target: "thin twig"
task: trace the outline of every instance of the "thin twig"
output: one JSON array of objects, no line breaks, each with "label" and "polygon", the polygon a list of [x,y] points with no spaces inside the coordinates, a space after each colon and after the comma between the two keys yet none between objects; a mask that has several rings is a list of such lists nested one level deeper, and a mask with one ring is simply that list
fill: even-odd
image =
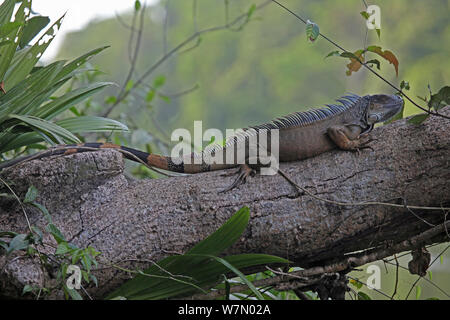
[{"label": "thin twig", "polygon": [[[343,259],[327,265],[314,267],[307,269],[300,270],[289,273],[289,277],[283,274],[274,277],[253,281],[255,287],[275,286],[281,283],[288,282],[293,278],[302,279],[327,274],[347,271],[374,261],[380,260],[393,254],[399,252],[403,252],[427,243],[435,236],[443,232],[446,224],[450,224],[450,222],[447,222],[443,225],[439,225],[409,239],[393,245],[387,248],[378,248],[369,250],[349,256],[347,256]],[[213,299],[225,295],[225,289],[212,291],[207,294],[200,294],[191,296],[190,299]],[[230,287],[230,293],[242,292],[249,289],[247,285],[243,284]]]},{"label": "thin twig", "polygon": [[136,18],[138,13],[135,9],[133,12],[132,23],[130,30],[131,31],[130,34],[128,41],[128,57],[130,64],[133,64],[133,51],[132,47],[135,33],[137,31],[136,28]]},{"label": "thin twig", "polygon": [[135,70],[142,40],[142,36],[144,27],[144,22],[145,18],[144,14],[146,9],[146,5],[144,4],[141,10],[140,19],[139,23],[140,23],[139,29],[137,31],[137,35],[136,39],[135,46],[132,56],[131,55],[132,50],[131,49],[131,44],[134,37],[134,23],[135,25],[134,19],[137,14],[135,11],[133,18],[133,29],[131,32],[129,43],[129,49],[130,61],[131,65],[125,80],[117,96],[116,102],[109,107],[105,112],[104,117],[107,117],[113,109],[117,104],[117,100],[128,93],[127,87],[129,82],[132,78]]},{"label": "thin twig", "polygon": [[[400,89],[382,76],[378,73],[366,63],[362,61],[356,56],[352,59],[358,60],[357,61],[376,76],[390,86],[396,90],[416,107],[429,114],[434,116],[438,116],[446,119],[450,119],[450,116],[443,115],[437,112],[433,112],[427,108],[425,108],[419,105],[414,101]],[[275,0],[270,0],[275,3],[293,15],[305,24],[308,22],[303,18],[279,2]],[[329,38],[322,33],[319,33],[319,37],[320,36],[332,44],[336,47],[345,52],[349,52],[334,41]]]},{"label": "thin twig", "polygon": [[[413,284],[407,294],[405,299],[406,301],[409,297],[412,291],[420,280],[422,279],[426,279],[425,277],[419,276]],[[430,263],[429,267],[431,267],[438,258],[449,248],[450,248],[450,245],[449,245]],[[444,230],[447,229],[447,223],[444,223]]]},{"label": "thin twig", "polygon": [[396,269],[395,280],[394,291],[391,297],[391,299],[392,301],[397,293],[398,284],[399,278],[399,262],[396,255],[394,253],[394,257],[396,262]]},{"label": "thin twig", "polygon": [[[437,285],[433,282],[427,278],[425,277],[422,278],[433,286],[440,291],[449,298],[450,298],[450,295]],[[384,262],[388,264],[396,266],[394,265],[397,265],[393,263],[386,259],[383,259],[383,263]],[[403,266],[399,265],[398,266],[398,267],[405,270],[409,272],[409,269]],[[406,254],[410,254],[408,251]]]},{"label": "thin twig", "polygon": [[169,0],[166,0],[165,3],[165,7],[163,27],[163,54],[165,55],[167,54],[168,42],[168,26],[169,8]]},{"label": "thin twig", "polygon": [[355,203],[351,202],[347,202],[335,201],[319,197],[315,195],[306,189],[300,186],[289,177],[285,172],[278,168],[278,171],[282,177],[284,177],[290,184],[299,189],[310,196],[318,200],[328,203],[341,206],[360,206],[375,205],[379,205],[393,207],[410,209],[429,210],[450,210],[450,207],[437,207],[417,206],[403,205],[381,202],[375,201],[357,202]]},{"label": "thin twig", "polygon": [[127,24],[117,12],[115,12],[115,16],[118,22],[125,28],[129,30],[135,30],[135,28],[131,25]]},{"label": "thin twig", "polygon": [[[174,54],[178,52],[188,44],[203,34],[217,31],[229,29],[233,26],[237,24],[248,16],[246,12],[236,17],[233,21],[232,21],[223,25],[212,27],[206,28],[193,33],[180,43],[170,50],[159,59],[143,73],[135,83],[132,87],[137,87],[143,83],[148,76],[149,76],[167,60],[173,56]],[[120,94],[117,97],[115,103],[110,106],[104,114],[103,116],[106,117],[113,111],[113,109],[127,97],[131,90],[122,90]],[[267,0],[267,1],[255,7],[255,11],[261,9],[271,3],[272,0]]]},{"label": "thin twig", "polygon": [[[390,299],[390,296],[380,290],[379,290],[375,288],[372,288],[370,289]],[[348,278],[353,280],[361,284],[366,286],[367,287],[368,287],[367,283],[365,283],[356,278],[352,277],[348,275],[347,276]],[[356,296],[357,298],[357,293]]]}]

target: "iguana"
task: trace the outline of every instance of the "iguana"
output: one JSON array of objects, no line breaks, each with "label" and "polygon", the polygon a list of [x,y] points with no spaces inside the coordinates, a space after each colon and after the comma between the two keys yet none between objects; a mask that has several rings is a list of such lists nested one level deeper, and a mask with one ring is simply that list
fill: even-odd
[{"label": "iguana", "polygon": [[[389,95],[381,94],[361,96],[350,94],[336,100],[338,104],[332,104],[322,108],[301,112],[296,112],[264,124],[243,129],[243,133],[229,138],[224,146],[216,145],[206,149],[202,153],[176,158],[152,154],[126,147],[107,143],[86,143],[61,147],[56,147],[40,153],[11,160],[0,164],[0,170],[27,160],[44,158],[54,155],[69,154],[107,148],[117,149],[121,151],[127,159],[138,162],[142,162],[151,167],[181,173],[196,173],[240,167],[240,173],[234,183],[224,191],[231,189],[243,182],[255,167],[261,166],[258,162],[251,165],[247,154],[244,163],[238,163],[236,156],[230,162],[212,163],[205,160],[215,155],[219,152],[223,152],[223,160],[227,151],[235,148],[239,144],[245,148],[249,147],[250,138],[255,136],[259,139],[258,135],[265,131],[268,140],[272,131],[277,129],[279,136],[279,162],[285,162],[299,160],[315,156],[333,149],[339,148],[345,150],[358,151],[365,148],[370,148],[367,144],[372,141],[367,135],[373,128],[376,123],[387,121],[398,113],[404,104],[402,98],[396,95]],[[267,149],[270,154],[270,142]]]}]

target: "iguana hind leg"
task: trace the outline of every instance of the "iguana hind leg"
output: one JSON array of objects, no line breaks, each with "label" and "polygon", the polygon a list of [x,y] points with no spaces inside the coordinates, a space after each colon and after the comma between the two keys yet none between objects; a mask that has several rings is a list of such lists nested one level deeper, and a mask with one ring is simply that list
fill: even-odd
[{"label": "iguana hind leg", "polygon": [[248,176],[253,176],[257,172],[256,171],[246,164],[241,164],[238,171],[234,173],[239,175],[237,177],[234,181],[230,186],[225,189],[221,191],[219,191],[219,193],[223,193],[231,190],[240,185],[245,183]]}]

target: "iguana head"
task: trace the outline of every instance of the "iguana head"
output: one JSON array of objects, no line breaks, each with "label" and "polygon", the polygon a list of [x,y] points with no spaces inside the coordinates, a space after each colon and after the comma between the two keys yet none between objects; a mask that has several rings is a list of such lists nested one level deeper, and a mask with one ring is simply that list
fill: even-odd
[{"label": "iguana head", "polygon": [[368,125],[372,127],[375,123],[384,122],[390,119],[400,112],[404,103],[402,97],[395,95],[378,94],[374,95],[369,95],[369,103],[368,107],[366,111],[366,120]]}]

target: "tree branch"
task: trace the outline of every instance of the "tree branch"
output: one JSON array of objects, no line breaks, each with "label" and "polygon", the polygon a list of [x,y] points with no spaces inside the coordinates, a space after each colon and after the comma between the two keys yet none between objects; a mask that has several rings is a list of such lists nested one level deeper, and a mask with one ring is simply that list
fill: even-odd
[{"label": "tree branch", "polygon": [[[144,269],[150,266],[149,261],[159,261],[171,252],[183,253],[217,229],[235,212],[243,206],[249,206],[251,214],[249,225],[242,237],[226,254],[251,253],[265,253],[284,257],[306,270],[297,275],[319,277],[323,274],[339,272],[421,245],[448,241],[448,224],[445,210],[425,210],[415,209],[413,214],[403,206],[404,201],[409,205],[417,207],[450,207],[450,132],[447,120],[437,117],[431,117],[418,127],[402,120],[375,129],[371,134],[379,140],[372,144],[374,151],[364,151],[360,154],[336,150],[303,161],[281,164],[281,169],[308,193],[300,193],[280,176],[256,176],[240,187],[224,194],[217,193],[231,183],[235,177],[222,177],[222,171],[162,179],[131,181],[125,178],[122,155],[113,149],[30,161],[1,171],[2,179],[9,182],[17,195],[22,198],[31,184],[39,190],[37,201],[48,209],[55,224],[69,240],[79,247],[91,246],[102,253],[101,261],[127,261],[120,265],[126,269]],[[45,285],[55,277],[40,267],[38,262],[23,254],[15,253],[20,259],[0,257],[0,266],[5,265],[4,272],[0,274],[0,291],[19,297],[24,284]],[[26,233],[29,228],[17,200],[1,197],[0,202],[0,224],[4,230]],[[85,287],[91,298],[97,299],[116,288],[130,277],[113,268],[95,271],[100,286]],[[47,220],[36,209],[26,207],[29,222],[43,230]],[[360,203],[368,200],[400,205],[396,207],[380,205],[346,206],[323,201],[316,197],[336,202]],[[41,252],[51,254],[54,249],[46,246]],[[443,114],[450,115],[450,106],[442,109]],[[245,272],[265,270],[262,266]],[[52,239],[46,236],[45,243],[52,243]],[[9,193],[4,187],[0,193]]]}]

